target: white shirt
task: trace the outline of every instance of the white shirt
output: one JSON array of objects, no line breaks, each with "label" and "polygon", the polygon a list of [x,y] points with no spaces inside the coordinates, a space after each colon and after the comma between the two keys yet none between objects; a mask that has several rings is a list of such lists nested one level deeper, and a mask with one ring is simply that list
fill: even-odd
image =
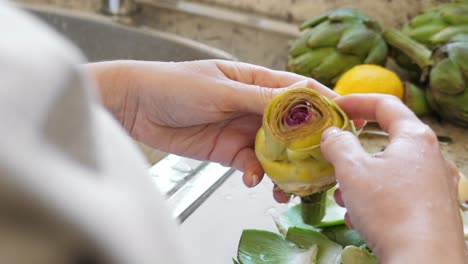
[{"label": "white shirt", "polygon": [[178,238],[177,228],[164,204],[164,200],[147,174],[145,161],[126,133],[101,105],[96,97],[95,85],[79,67],[84,58],[74,47],[34,18],[5,4],[0,3],[0,220],[0,263],[133,263],[137,264],[154,263],[202,263],[192,259],[184,260],[186,250]]}]

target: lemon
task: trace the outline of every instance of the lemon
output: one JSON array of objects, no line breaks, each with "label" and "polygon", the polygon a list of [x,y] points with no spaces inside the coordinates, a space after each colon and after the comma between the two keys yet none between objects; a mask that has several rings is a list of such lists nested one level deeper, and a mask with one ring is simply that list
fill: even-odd
[{"label": "lemon", "polygon": [[334,88],[334,91],[341,95],[357,93],[380,93],[394,95],[401,99],[403,98],[404,90],[403,84],[398,75],[394,72],[378,65],[362,64],[363,65],[358,65],[345,72],[338,80]]}]

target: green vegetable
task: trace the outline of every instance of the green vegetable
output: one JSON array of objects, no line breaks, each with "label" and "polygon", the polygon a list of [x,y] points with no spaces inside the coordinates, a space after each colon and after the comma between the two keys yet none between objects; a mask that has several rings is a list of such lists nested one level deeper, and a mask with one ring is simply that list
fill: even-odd
[{"label": "green vegetable", "polygon": [[409,108],[418,116],[423,116],[430,113],[430,110],[425,93],[425,91],[414,84],[409,82],[405,82],[405,86],[403,100],[405,104]]},{"label": "green vegetable", "polygon": [[340,225],[344,224],[344,216],[347,210],[335,203],[334,194],[336,187],[326,191],[326,205],[325,209],[326,213],[324,217],[321,222],[313,226],[306,224],[303,219],[301,210],[302,204],[295,205],[279,216],[275,221],[276,226],[277,226],[280,233],[285,234],[289,227],[299,227],[314,230],[320,230],[321,227],[326,227]]},{"label": "green vegetable", "polygon": [[439,5],[429,8],[421,13],[421,14],[415,17],[408,23],[404,25],[402,32],[413,39],[423,44],[427,47],[431,49],[435,48],[438,45],[447,43],[452,38],[456,35],[464,33],[468,33],[468,2],[459,2],[455,3],[448,3]]},{"label": "green vegetable", "polygon": [[257,133],[255,144],[256,155],[266,173],[284,192],[300,196],[302,205],[301,211],[304,222],[313,225],[319,224],[325,213],[326,194],[323,192],[336,185],[333,167],[323,156],[320,149],[321,134],[329,127],[334,126],[346,130],[355,131],[353,124],[341,108],[332,101],[313,90],[308,88],[295,88],[287,91],[275,97],[265,109],[262,126]]},{"label": "green vegetable", "polygon": [[[426,47],[429,52],[437,47],[437,46],[445,44],[456,35],[468,33],[468,1],[458,1],[454,3],[448,3],[434,6],[425,10],[403,26],[401,33],[405,35],[424,47]],[[409,75],[417,76],[421,74],[421,70],[414,61],[408,57],[405,53],[393,48],[390,48],[390,54],[400,66],[407,70],[411,74]],[[413,81],[417,81],[416,77]]]},{"label": "green vegetable", "polygon": [[386,39],[390,45],[404,54],[417,64],[421,69],[422,74],[420,79],[427,83],[426,92],[427,101],[430,107],[433,111],[444,119],[458,125],[468,127],[468,35],[458,35],[444,45],[438,47],[432,52],[426,48],[400,32],[393,30],[389,30],[385,34]]},{"label": "green vegetable", "polygon": [[310,229],[306,229],[297,227],[293,227],[288,229],[286,239],[293,242],[298,245],[302,248],[309,248],[316,245],[318,249],[317,254],[317,263],[324,263],[328,264],[335,263],[340,263],[340,258],[342,250],[342,247],[328,239],[327,237],[320,233],[316,231]]},{"label": "green vegetable", "polygon": [[[315,227],[304,223],[301,216],[300,205],[296,205],[283,213],[275,220],[277,226],[280,234],[259,230],[244,230],[239,243],[238,252],[238,264],[265,263],[275,263],[279,264],[286,263],[308,264],[313,263],[339,263],[344,260],[357,262],[341,262],[344,263],[366,263],[373,264],[378,262],[363,262],[368,259],[375,261],[375,258],[366,250],[366,246],[364,242],[358,234],[343,224],[345,215],[341,213],[329,218],[334,220],[328,223],[326,227]],[[333,211],[328,208],[337,206],[335,202],[327,204],[327,213]],[[327,191],[327,198],[332,200],[334,189]],[[346,250],[346,254],[343,255],[343,246]],[[355,249],[348,246],[355,246]],[[326,215],[325,219],[330,216]]]},{"label": "green vegetable", "polygon": [[379,262],[376,257],[369,253],[366,249],[353,246],[348,246],[346,247],[345,247],[341,255],[341,263],[344,264],[378,264]]},{"label": "green vegetable", "polygon": [[339,244],[344,247],[349,245],[353,245],[358,247],[365,246],[366,246],[365,242],[355,230],[349,228],[345,225],[337,225],[339,226],[334,226],[325,228],[321,230],[322,235],[323,234],[331,240]]},{"label": "green vegetable", "polygon": [[468,35],[461,35],[456,37],[450,42],[443,46],[437,48],[434,52],[432,56],[434,63],[430,72],[428,89],[426,93],[429,104],[433,110],[445,119],[450,121],[458,125],[468,127]]},{"label": "green vegetable", "polygon": [[290,56],[287,67],[287,70],[300,74],[314,78],[326,85],[333,86],[339,77],[346,71],[358,64],[385,64],[387,53],[387,46],[381,35],[381,30],[379,24],[368,16],[360,11],[355,9],[345,8],[339,8],[312,18],[302,24],[300,30],[306,30],[304,34],[295,41],[289,51]]},{"label": "green vegetable", "polygon": [[238,261],[242,264],[256,264],[260,263],[283,264],[295,263],[302,264],[316,263],[317,253],[318,250],[316,244],[306,249],[302,248],[279,235],[271,232],[259,230],[244,230],[241,237],[238,249]]}]

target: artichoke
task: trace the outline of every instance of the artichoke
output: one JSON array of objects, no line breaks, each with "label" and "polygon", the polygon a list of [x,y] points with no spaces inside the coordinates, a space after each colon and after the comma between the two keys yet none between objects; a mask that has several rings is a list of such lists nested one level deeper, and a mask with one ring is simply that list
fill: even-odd
[{"label": "artichoke", "polygon": [[427,86],[425,91],[429,105],[435,112],[443,118],[455,124],[468,127],[468,35],[457,35],[444,45],[439,46],[432,52],[424,46],[408,37],[407,35],[395,30],[390,30],[385,33],[385,37],[388,43],[395,49],[402,53],[416,63],[420,68],[422,73],[420,79]]},{"label": "artichoke", "polygon": [[458,125],[468,127],[468,35],[459,35],[447,44],[434,50],[432,57],[434,64],[430,72],[428,89],[426,93],[429,105],[441,116],[445,119],[449,120]]},{"label": "artichoke", "polygon": [[[468,1],[449,3],[438,5],[427,9],[407,23],[403,26],[402,33],[423,45],[432,50],[439,45],[446,44],[450,39],[459,34],[468,33]],[[413,62],[410,58],[403,53],[391,49],[390,53],[397,63],[399,65],[405,69],[410,71],[411,74],[416,75],[420,74],[420,69],[417,64]]]},{"label": "artichoke", "polygon": [[311,77],[328,86],[333,86],[341,75],[346,71],[356,65],[365,63],[383,65],[386,61],[388,47],[382,37],[380,25],[368,16],[360,11],[354,9],[344,8],[340,8],[328,12],[304,22],[300,28],[307,31],[293,43],[289,51],[289,58],[287,66],[287,70],[306,76]]},{"label": "artichoke", "polygon": [[300,196],[302,203],[302,214],[305,222],[312,225],[320,223],[324,215],[324,209],[326,197],[325,191],[336,185],[336,181],[332,165],[325,160],[320,149],[321,134],[328,128],[332,126],[347,130],[353,130],[354,126],[345,113],[332,101],[309,88],[296,88],[287,91],[275,97],[265,109],[262,126],[257,133],[255,144],[256,154],[266,173],[284,192]]},{"label": "artichoke", "polygon": [[404,25],[402,32],[417,41],[432,49],[438,45],[447,43],[453,36],[463,33],[468,33],[468,2],[457,2],[453,3],[442,4],[425,10],[419,15],[415,17],[408,23]]}]

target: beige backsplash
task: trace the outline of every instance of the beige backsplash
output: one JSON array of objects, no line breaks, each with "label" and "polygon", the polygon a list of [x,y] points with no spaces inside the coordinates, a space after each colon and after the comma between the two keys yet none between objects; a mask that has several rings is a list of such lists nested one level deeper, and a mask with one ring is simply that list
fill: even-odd
[{"label": "beige backsplash", "polygon": [[[144,24],[157,29],[187,37],[208,45],[224,50],[234,55],[242,61],[257,64],[271,68],[284,70],[289,46],[294,38],[290,36],[278,34],[245,26],[237,26],[230,23],[219,21],[215,23],[210,19],[202,17],[196,17],[175,11],[155,8],[145,8],[139,18]],[[297,24],[308,18],[319,14],[325,10],[343,6],[350,6],[361,9],[379,21],[386,28],[400,25],[423,9],[438,2],[445,2],[449,0],[415,0],[411,1],[399,0],[286,0],[192,0],[192,2],[199,2],[210,5],[218,5],[226,8],[257,13],[258,15],[265,16],[292,23]],[[17,2],[39,4],[46,4],[78,10],[92,12],[99,10],[101,0],[93,0],[79,1],[73,0],[17,0]],[[156,1],[172,1],[170,0],[152,0]]]},{"label": "beige backsplash", "polygon": [[288,21],[302,21],[310,17],[332,8],[343,7],[354,7],[359,9],[374,17],[386,27],[391,26],[395,26],[407,20],[407,16],[412,16],[416,14],[424,8],[440,2],[450,2],[446,0],[420,0],[416,1],[400,0],[195,0],[195,2],[199,2],[222,5],[228,7],[240,9],[253,12],[257,12],[263,15],[271,16]]}]

